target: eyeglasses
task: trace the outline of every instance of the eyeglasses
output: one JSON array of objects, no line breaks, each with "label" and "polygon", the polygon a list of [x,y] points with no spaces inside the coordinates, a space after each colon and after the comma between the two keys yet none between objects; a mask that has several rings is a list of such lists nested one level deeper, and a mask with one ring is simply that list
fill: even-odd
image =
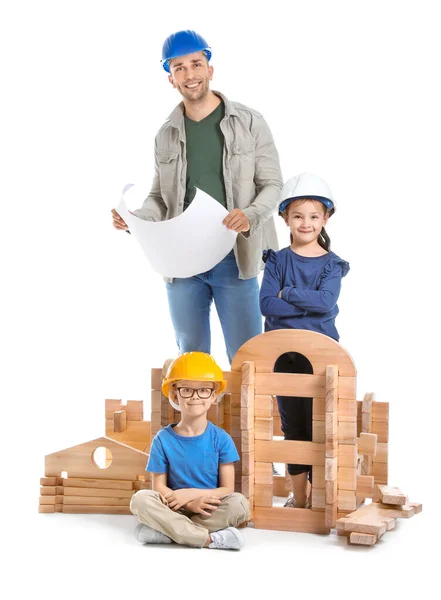
[{"label": "eyeglasses", "polygon": [[212,394],[215,390],[211,388],[203,387],[195,389],[187,387],[178,387],[177,389],[180,396],[185,399],[191,398],[194,394],[196,391],[198,396],[200,399],[209,399]]}]

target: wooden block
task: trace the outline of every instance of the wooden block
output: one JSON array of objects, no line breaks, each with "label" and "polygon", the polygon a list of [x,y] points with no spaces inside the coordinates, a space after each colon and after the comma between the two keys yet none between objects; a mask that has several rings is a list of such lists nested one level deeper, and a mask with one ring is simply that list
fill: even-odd
[{"label": "wooden block", "polygon": [[148,481],[139,481],[133,482],[133,489],[134,491],[138,491],[144,489],[151,489],[151,484],[150,477]]},{"label": "wooden block", "polygon": [[55,505],[43,505],[39,504],[38,507],[38,512],[41,513],[55,513]]},{"label": "wooden block", "polygon": [[287,484],[286,476],[273,476],[273,496],[283,497],[287,496],[290,489]]},{"label": "wooden block", "polygon": [[40,495],[43,496],[55,496],[57,492],[57,487],[61,487],[62,490],[62,486],[42,486],[44,487],[40,487]]},{"label": "wooden block", "polygon": [[420,503],[410,503],[409,505],[411,509],[413,509],[415,514],[417,514],[421,512],[422,510],[422,504]]},{"label": "wooden block", "polygon": [[254,385],[241,385],[240,405],[241,409],[248,408],[254,408],[254,396],[255,398],[254,389]]},{"label": "wooden block", "polygon": [[361,432],[372,432],[372,414],[370,413],[362,413]]},{"label": "wooden block", "polygon": [[254,482],[254,478],[251,476],[242,476],[242,494],[246,497],[248,498],[255,495],[254,493],[254,489],[255,485]]},{"label": "wooden block", "polygon": [[[129,490],[133,489],[133,482],[124,480],[101,479],[87,478],[76,478],[70,477],[62,480],[63,482],[63,487],[86,488],[95,488],[114,489],[121,490],[119,489]],[[145,472],[144,476],[148,474]]]},{"label": "wooden block", "polygon": [[363,475],[357,475],[357,480],[356,493],[357,497],[368,498],[373,498],[374,492],[374,480],[373,476]]},{"label": "wooden block", "polygon": [[242,385],[247,385],[245,386],[251,385],[253,386],[255,382],[255,363],[252,361],[245,361],[242,365]]},{"label": "wooden block", "polygon": [[60,479],[62,479],[58,477],[42,477],[44,478],[40,478],[40,485],[43,486],[55,486],[60,485],[59,480]]},{"label": "wooden block", "polygon": [[339,445],[346,444],[355,445],[357,440],[357,430],[355,422],[346,422],[338,421],[338,437]]},{"label": "wooden block", "polygon": [[326,369],[325,396],[325,409],[327,413],[337,411],[338,393],[338,366],[334,365],[328,365]]},{"label": "wooden block", "polygon": [[356,467],[357,463],[357,445],[340,445],[338,448],[338,462],[340,467]]},{"label": "wooden block", "polygon": [[161,390],[163,376],[162,375],[162,369],[160,368],[152,368],[151,371],[151,389],[154,390]]},{"label": "wooden block", "polygon": [[375,463],[375,461],[372,465],[372,469],[371,473],[374,477],[375,481],[378,484],[387,485],[388,481],[388,467],[387,463]]},{"label": "wooden block", "polygon": [[[336,479],[331,481],[325,481],[325,503],[328,505],[336,504],[338,500],[338,484]],[[315,481],[312,486],[315,487]]]},{"label": "wooden block", "polygon": [[255,440],[255,457],[256,461],[265,462],[300,464],[315,466],[324,466],[325,462],[325,458],[324,445],[319,443],[287,440],[275,440],[271,441],[261,440]]},{"label": "wooden block", "polygon": [[374,401],[372,405],[372,417],[374,421],[387,422],[389,421],[389,403],[385,402],[376,402]]},{"label": "wooden block", "polygon": [[[319,375],[296,374],[290,373],[264,373],[257,371],[255,377],[255,394],[271,394],[279,396],[325,398],[326,394],[325,391],[326,377]],[[344,377],[338,376],[339,394],[345,398],[355,398],[355,386],[356,382],[355,377]]]},{"label": "wooden block", "polygon": [[358,452],[363,455],[368,456],[375,456],[377,449],[377,434],[373,433],[365,433],[361,432],[360,435],[358,445]]},{"label": "wooden block", "polygon": [[378,438],[378,442],[384,443],[388,442],[389,438],[389,431],[388,424],[387,422],[377,421],[373,421],[372,424],[372,433],[373,433],[377,434]]},{"label": "wooden block", "polygon": [[152,412],[151,415],[151,428],[152,432],[154,430],[158,431],[160,430],[162,426],[161,421],[161,412]]},{"label": "wooden block", "polygon": [[254,453],[242,453],[241,459],[242,469],[242,474],[245,475],[250,475],[254,473],[255,465],[254,457]]},{"label": "wooden block", "polygon": [[231,415],[230,420],[230,430],[229,432],[232,438],[241,438],[241,420],[240,416],[237,416]]},{"label": "wooden block", "polygon": [[255,395],[255,418],[271,418],[273,415],[273,397],[270,395]]},{"label": "wooden block", "polygon": [[367,413],[373,412],[372,411],[372,405],[374,401],[374,393],[366,393],[363,399],[362,404],[362,412]]},{"label": "wooden block", "polygon": [[325,496],[326,494],[325,489],[321,488],[316,488],[314,485],[312,488],[312,508],[325,508]]},{"label": "wooden block", "polygon": [[241,386],[241,407],[240,422],[240,426],[242,430],[248,430],[253,429],[254,423],[254,386]]},{"label": "wooden block", "polygon": [[377,443],[377,450],[376,454],[374,458],[374,462],[379,463],[387,463],[388,461],[388,443]]},{"label": "wooden block", "polygon": [[384,504],[401,505],[405,505],[407,502],[407,497],[399,488],[382,485],[379,485],[378,488],[379,496],[379,500]]},{"label": "wooden block", "polygon": [[375,544],[378,539],[378,535],[374,534],[355,532],[350,532],[349,541],[352,544],[371,546]]},{"label": "wooden block", "polygon": [[254,421],[255,432],[254,433],[255,440],[273,440],[273,418],[267,419],[260,419],[256,418]]},{"label": "wooden block", "polygon": [[325,525],[331,528],[335,527],[335,525],[337,518],[337,504],[335,503],[333,504],[326,504],[325,507]]},{"label": "wooden block", "polygon": [[131,498],[133,494],[133,490],[120,489],[120,490],[115,489],[93,488],[87,488],[64,487],[64,496],[60,496],[61,498],[65,498],[69,496],[83,496],[98,497]]},{"label": "wooden block", "polygon": [[40,496],[39,500],[39,504],[42,505],[52,505],[59,504],[63,503],[64,496],[60,495],[58,496]]},{"label": "wooden block", "polygon": [[271,530],[292,531],[325,534],[329,534],[330,528],[325,526],[324,520],[325,516],[324,512],[319,512],[305,509],[285,508],[263,508],[255,507],[253,520],[255,528],[259,528]]},{"label": "wooden block", "polygon": [[357,472],[356,468],[346,467],[338,467],[338,486],[339,490],[350,490],[355,492],[357,485]]},{"label": "wooden block", "polygon": [[315,397],[314,399],[313,397],[313,420],[315,420],[324,421],[326,412],[325,407],[325,398],[319,398]]},{"label": "wooden block", "polygon": [[364,475],[369,475],[372,473],[373,461],[372,457],[368,456],[364,456],[362,462],[361,473]]},{"label": "wooden block", "polygon": [[338,401],[338,419],[341,421],[346,421],[355,422],[357,419],[357,401],[353,399],[339,398]]},{"label": "wooden block", "polygon": [[273,483],[273,472],[272,463],[268,462],[255,462],[255,470],[254,472],[255,484],[263,485],[267,485],[271,486]]},{"label": "wooden block", "polygon": [[68,505],[101,506],[129,506],[132,498],[121,498],[105,497],[77,496],[65,496],[63,504],[64,506]]},{"label": "wooden block", "polygon": [[338,472],[338,459],[337,457],[331,458],[326,457],[325,462],[325,481],[330,481],[337,480]]},{"label": "wooden block", "polygon": [[[229,433],[230,433],[231,427],[231,414],[229,413],[225,413],[224,416],[224,424],[223,426],[225,431]],[[253,436],[253,440],[254,438],[254,433]]]},{"label": "wooden block", "polygon": [[313,434],[313,441],[319,443],[325,443],[326,441],[326,423],[324,420],[322,421],[313,420],[312,428]]},{"label": "wooden block", "polygon": [[326,441],[331,440],[330,441],[338,439],[338,415],[336,411],[334,412],[326,412],[325,423]]},{"label": "wooden block", "polygon": [[254,490],[254,503],[255,507],[272,507],[272,486],[268,485],[258,484],[256,482]]},{"label": "wooden block", "polygon": [[241,445],[242,453],[253,452],[254,452],[255,449],[254,432],[253,430],[245,430],[241,432]]},{"label": "wooden block", "polygon": [[348,510],[353,512],[356,508],[356,498],[355,491],[346,490],[342,490],[338,490],[337,498],[338,510],[342,512]]},{"label": "wooden block", "polygon": [[127,414],[125,410],[118,410],[120,411],[115,411],[113,414],[113,424],[114,422],[113,428],[115,433],[120,433],[126,430],[127,424]]},{"label": "wooden block", "polygon": [[314,485],[319,488],[324,488],[325,486],[325,467],[323,466],[313,466],[312,468],[313,480],[313,485]]}]

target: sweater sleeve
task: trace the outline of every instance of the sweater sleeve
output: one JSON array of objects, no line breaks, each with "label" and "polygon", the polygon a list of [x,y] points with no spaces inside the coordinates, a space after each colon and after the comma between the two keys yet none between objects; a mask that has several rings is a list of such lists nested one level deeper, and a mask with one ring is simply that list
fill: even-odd
[{"label": "sweater sleeve", "polygon": [[260,308],[263,316],[268,317],[286,317],[303,316],[306,310],[293,305],[284,299],[277,297],[282,285],[282,279],[280,271],[280,267],[277,263],[276,253],[272,250],[264,251],[263,259],[265,263],[265,268],[260,293]]},{"label": "sweater sleeve", "polygon": [[304,289],[300,289],[296,287],[287,287],[283,288],[281,296],[287,302],[296,307],[312,313],[324,313],[328,312],[336,305],[341,288],[341,279],[346,275],[349,270],[349,264],[339,258],[337,261],[330,261],[321,276],[318,288],[317,290]]}]

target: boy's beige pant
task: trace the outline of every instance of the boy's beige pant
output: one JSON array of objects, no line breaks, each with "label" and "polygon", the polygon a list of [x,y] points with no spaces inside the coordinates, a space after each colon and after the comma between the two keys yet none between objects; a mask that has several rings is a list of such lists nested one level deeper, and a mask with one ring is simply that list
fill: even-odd
[{"label": "boy's beige pant", "polygon": [[137,516],[140,522],[152,528],[165,534],[177,543],[194,547],[203,547],[207,540],[209,533],[231,526],[237,526],[249,518],[249,502],[241,493],[233,493],[225,496],[210,517],[205,518],[201,515],[183,510],[179,511],[174,511],[167,506],[166,501],[160,493],[152,490],[141,490],[134,494],[131,501],[130,508],[132,513]]}]

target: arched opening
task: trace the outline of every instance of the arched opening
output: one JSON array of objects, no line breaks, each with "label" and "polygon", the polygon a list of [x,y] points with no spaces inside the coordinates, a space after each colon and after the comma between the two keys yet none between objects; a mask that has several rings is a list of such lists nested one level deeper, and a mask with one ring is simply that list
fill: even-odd
[{"label": "arched opening", "polygon": [[[292,396],[273,396],[274,439],[280,439],[306,441],[312,441],[313,410],[312,412],[313,401],[312,397]],[[312,466],[301,464],[273,464],[273,474],[276,481],[273,502],[273,506],[297,507],[300,502],[303,507],[304,498],[310,496],[312,481]],[[308,358],[299,352],[289,351],[279,356],[275,362],[273,372],[278,373],[313,374],[313,367]]]},{"label": "arched opening", "polygon": [[107,469],[111,464],[113,459],[111,451],[107,447],[100,446],[95,449],[92,455],[92,461],[95,467],[102,469]]}]

